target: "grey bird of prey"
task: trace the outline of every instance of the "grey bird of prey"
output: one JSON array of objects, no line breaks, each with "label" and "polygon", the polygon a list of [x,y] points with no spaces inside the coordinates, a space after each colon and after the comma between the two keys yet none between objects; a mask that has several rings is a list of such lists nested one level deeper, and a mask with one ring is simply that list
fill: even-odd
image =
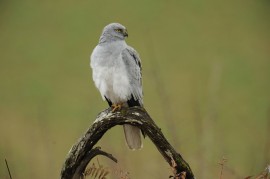
[{"label": "grey bird of prey", "polygon": [[[107,101],[113,112],[120,109],[122,107],[143,106],[142,78],[141,71],[141,61],[137,52],[131,47],[126,44],[125,39],[128,35],[127,29],[122,25],[118,23],[112,23],[106,26],[105,26],[100,37],[98,45],[94,49],[91,55],[90,60],[90,65],[92,69],[93,75],[93,80],[96,86],[100,92],[103,99]],[[129,148],[133,150],[142,148],[141,135],[141,130],[137,127],[130,125],[126,124],[123,126],[127,145]]]}]

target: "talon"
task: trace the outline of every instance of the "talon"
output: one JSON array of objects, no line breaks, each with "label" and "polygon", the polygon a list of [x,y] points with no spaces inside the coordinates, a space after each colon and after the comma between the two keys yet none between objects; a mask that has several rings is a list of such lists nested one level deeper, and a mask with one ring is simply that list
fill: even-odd
[{"label": "talon", "polygon": [[119,110],[122,108],[122,104],[112,104],[111,108],[112,106],[112,112],[116,112],[114,111]]}]

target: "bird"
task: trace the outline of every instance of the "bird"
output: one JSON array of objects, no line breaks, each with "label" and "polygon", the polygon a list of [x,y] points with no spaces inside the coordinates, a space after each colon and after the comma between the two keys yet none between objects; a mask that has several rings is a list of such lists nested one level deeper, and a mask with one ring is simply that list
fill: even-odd
[{"label": "bird", "polygon": [[[92,69],[92,76],[95,86],[99,91],[104,101],[106,100],[108,104],[112,109],[112,112],[119,110],[123,107],[130,107],[139,106],[143,107],[142,73],[141,60],[135,49],[128,45],[125,40],[128,36],[128,32],[126,27],[119,23],[110,23],[103,28],[98,44],[94,49],[90,57],[90,66]],[[142,148],[143,146],[141,138],[141,131],[138,127],[128,124],[123,125],[126,142],[130,150],[137,150]]]}]

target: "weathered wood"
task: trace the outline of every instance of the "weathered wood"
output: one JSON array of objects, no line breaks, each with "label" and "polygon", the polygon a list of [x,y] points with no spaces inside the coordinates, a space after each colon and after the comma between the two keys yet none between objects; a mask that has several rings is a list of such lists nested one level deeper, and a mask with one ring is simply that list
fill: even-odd
[{"label": "weathered wood", "polygon": [[175,178],[180,175],[185,174],[187,179],[193,179],[194,177],[192,171],[187,162],[183,159],[181,155],[175,151],[173,147],[171,146],[162,133],[160,128],[153,121],[144,108],[140,107],[134,107],[130,108],[123,108],[119,111],[112,113],[110,108],[103,111],[99,114],[93,124],[89,128],[85,134],[70,150],[62,169],[61,174],[61,179],[79,179],[84,171],[87,165],[94,156],[101,154],[106,156],[116,161],[116,159],[109,154],[100,150],[100,148],[93,148],[94,146],[108,130],[116,125],[130,124],[138,127],[150,138],[164,158],[175,171]]}]

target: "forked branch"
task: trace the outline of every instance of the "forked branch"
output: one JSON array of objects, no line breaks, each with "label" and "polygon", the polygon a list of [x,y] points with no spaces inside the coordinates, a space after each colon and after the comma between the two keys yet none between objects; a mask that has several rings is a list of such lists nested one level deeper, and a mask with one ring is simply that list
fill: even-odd
[{"label": "forked branch", "polygon": [[93,124],[89,128],[82,138],[72,147],[67,157],[62,169],[61,174],[61,179],[79,179],[83,174],[87,165],[94,156],[99,155],[104,155],[110,158],[116,162],[116,159],[112,155],[102,151],[98,148],[93,148],[96,143],[100,140],[107,130],[117,125],[130,124],[138,127],[150,138],[164,158],[174,170],[174,178],[181,178],[177,177],[185,173],[185,179],[195,179],[191,169],[186,161],[182,157],[179,153],[176,152],[166,139],[162,133],[160,128],[156,125],[152,119],[148,114],[144,108],[140,107],[133,107],[131,108],[123,108],[119,111],[112,113],[110,108],[103,111],[99,114]]}]

